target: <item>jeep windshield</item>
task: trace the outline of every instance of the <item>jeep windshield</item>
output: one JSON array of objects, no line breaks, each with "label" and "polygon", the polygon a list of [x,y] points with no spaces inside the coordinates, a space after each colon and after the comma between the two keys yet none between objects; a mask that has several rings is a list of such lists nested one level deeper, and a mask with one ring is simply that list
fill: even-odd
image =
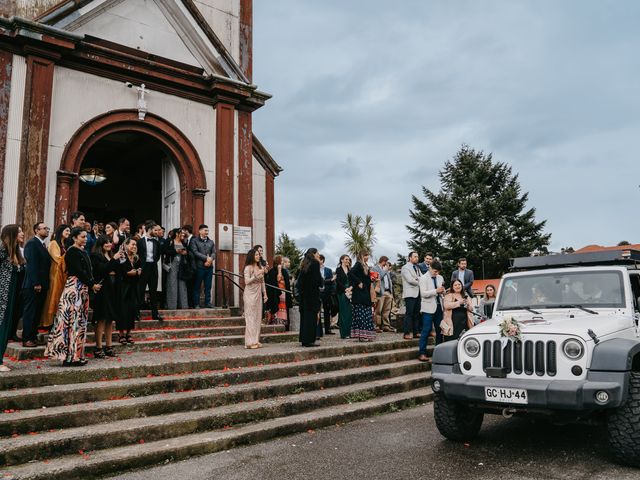
[{"label": "jeep windshield", "polygon": [[550,308],[625,308],[624,284],[622,273],[618,271],[600,271],[583,271],[556,273],[552,272],[538,273],[533,272],[529,275],[520,275],[504,279],[499,296],[498,310],[532,309],[536,310]]}]

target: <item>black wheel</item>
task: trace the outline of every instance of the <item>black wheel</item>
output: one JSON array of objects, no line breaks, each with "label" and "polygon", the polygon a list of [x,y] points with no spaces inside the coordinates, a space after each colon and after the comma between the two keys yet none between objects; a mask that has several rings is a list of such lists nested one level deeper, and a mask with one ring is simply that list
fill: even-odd
[{"label": "black wheel", "polygon": [[467,441],[476,437],[480,430],[483,420],[484,414],[462,403],[449,400],[441,394],[434,394],[434,414],[436,425],[440,433],[449,440],[458,441]]},{"label": "black wheel", "polygon": [[615,458],[619,463],[636,467],[640,467],[640,373],[631,371],[630,376],[628,398],[624,404],[610,413],[607,420],[609,443],[610,447]]}]

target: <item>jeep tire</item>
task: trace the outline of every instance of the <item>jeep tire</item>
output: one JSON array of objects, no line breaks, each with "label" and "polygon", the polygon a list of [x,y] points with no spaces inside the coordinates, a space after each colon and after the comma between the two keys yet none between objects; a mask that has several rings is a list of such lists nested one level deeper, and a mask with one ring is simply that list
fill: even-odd
[{"label": "jeep tire", "polygon": [[636,372],[630,372],[628,397],[624,404],[611,412],[608,416],[607,423],[609,443],[613,455],[618,462],[624,464],[636,467],[640,467],[640,373]]},{"label": "jeep tire", "polygon": [[483,420],[484,414],[462,403],[447,399],[441,392],[434,395],[434,414],[436,425],[441,434],[449,440],[458,441],[467,441],[476,437],[480,430]]}]

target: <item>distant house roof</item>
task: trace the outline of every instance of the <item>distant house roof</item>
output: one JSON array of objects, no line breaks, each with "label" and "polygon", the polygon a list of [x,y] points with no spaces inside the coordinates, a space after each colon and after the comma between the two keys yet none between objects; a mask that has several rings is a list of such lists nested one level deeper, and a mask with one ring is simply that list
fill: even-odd
[{"label": "distant house roof", "polygon": [[484,294],[485,288],[489,285],[493,285],[497,290],[499,287],[502,279],[489,279],[479,280],[475,279],[472,286],[474,294]]},{"label": "distant house roof", "polygon": [[640,244],[629,244],[631,245],[626,245],[606,246],[608,247],[597,245],[589,245],[575,251],[575,253],[582,253],[604,251],[627,250],[640,250]]}]

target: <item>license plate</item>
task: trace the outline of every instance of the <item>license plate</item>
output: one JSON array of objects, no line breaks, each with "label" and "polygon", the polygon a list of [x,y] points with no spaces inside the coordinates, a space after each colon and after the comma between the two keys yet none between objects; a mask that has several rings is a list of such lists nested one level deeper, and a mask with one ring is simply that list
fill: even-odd
[{"label": "license plate", "polygon": [[527,391],[523,389],[492,387],[485,387],[485,400],[491,402],[522,404],[528,404],[528,398]]}]

